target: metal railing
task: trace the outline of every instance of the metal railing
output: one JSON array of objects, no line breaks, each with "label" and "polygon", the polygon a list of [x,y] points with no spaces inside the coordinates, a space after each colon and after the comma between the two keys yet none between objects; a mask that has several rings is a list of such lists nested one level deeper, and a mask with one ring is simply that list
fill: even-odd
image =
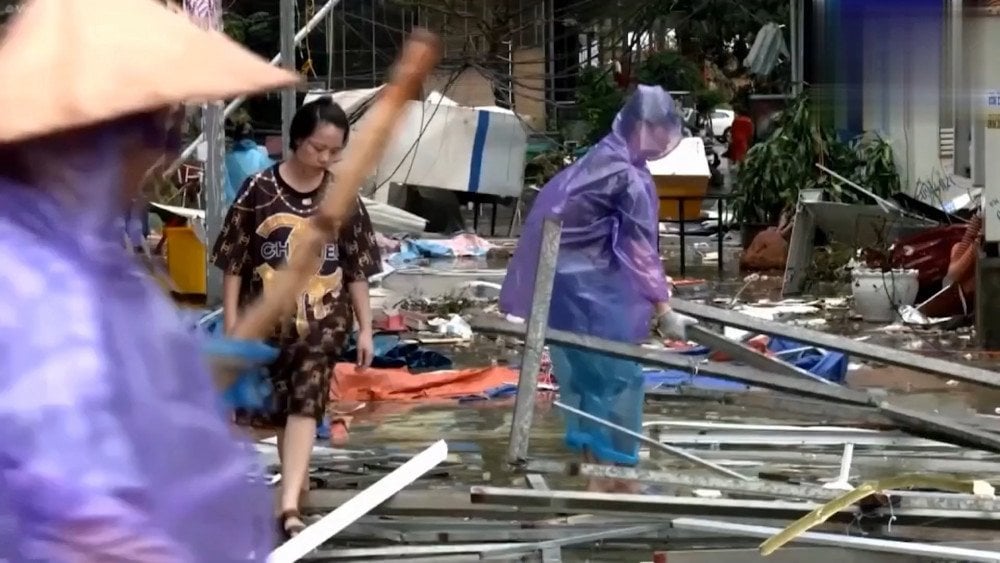
[{"label": "metal railing", "polygon": [[[726,201],[733,198],[733,194],[718,194],[702,196],[662,196],[658,198],[662,201],[672,201],[678,203],[678,217],[685,217],[685,207],[693,202],[700,208],[705,200],[716,200],[717,220],[717,238],[716,245],[718,256],[718,273],[721,278],[725,267],[724,254],[724,236],[726,232],[724,214],[726,207]],[[687,249],[686,245],[688,233],[687,223],[679,220],[679,259],[680,263],[679,272],[680,277],[685,277],[687,270]],[[492,201],[485,204],[491,206],[489,236],[496,237],[496,230],[498,206],[504,204],[498,201]],[[479,225],[482,217],[481,206],[485,203],[481,202],[473,204],[473,230],[479,235]],[[520,199],[514,199],[510,206],[515,214],[512,218],[512,223],[508,231],[508,236],[513,236],[513,221],[517,220],[516,213],[516,207],[522,203]]]},{"label": "metal railing", "polygon": [[[678,205],[678,215],[681,219],[685,218],[685,204],[689,205],[693,202],[701,208],[702,204],[705,200],[715,200],[718,215],[717,220],[717,234],[718,272],[721,278],[724,270],[724,244],[725,226],[724,222],[725,202],[734,196],[731,194],[720,194],[716,195],[696,196],[659,196],[660,201],[675,201]],[[677,234],[679,238],[679,274],[681,278],[685,277],[687,269],[687,249],[686,245],[687,229],[687,223],[683,220],[677,222],[679,229]]]}]

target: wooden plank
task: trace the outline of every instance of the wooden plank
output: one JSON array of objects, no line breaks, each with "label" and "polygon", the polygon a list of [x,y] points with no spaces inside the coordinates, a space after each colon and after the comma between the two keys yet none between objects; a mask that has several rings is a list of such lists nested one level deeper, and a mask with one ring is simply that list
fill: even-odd
[{"label": "wooden plank", "polygon": [[299,560],[360,518],[384,502],[445,460],[448,454],[448,448],[445,440],[440,440],[334,510],[273,551],[268,558],[268,563],[292,563]]}]

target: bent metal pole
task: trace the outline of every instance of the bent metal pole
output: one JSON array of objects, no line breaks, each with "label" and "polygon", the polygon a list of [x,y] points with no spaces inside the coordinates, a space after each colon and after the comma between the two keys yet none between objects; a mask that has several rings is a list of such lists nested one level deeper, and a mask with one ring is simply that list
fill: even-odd
[{"label": "bent metal pole", "polygon": [[538,377],[545,345],[545,333],[548,326],[549,313],[561,236],[561,221],[550,217],[543,224],[541,243],[527,328],[511,427],[507,458],[508,462],[515,465],[526,461],[528,450],[530,430],[532,425],[537,389]]}]

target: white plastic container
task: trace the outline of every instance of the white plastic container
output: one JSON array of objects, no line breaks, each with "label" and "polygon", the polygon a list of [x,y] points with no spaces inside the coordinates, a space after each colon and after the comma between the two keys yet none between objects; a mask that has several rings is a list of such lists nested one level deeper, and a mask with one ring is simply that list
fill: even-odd
[{"label": "white plastic container", "polygon": [[913,306],[919,289],[918,271],[898,269],[884,272],[880,270],[865,268],[855,268],[852,272],[852,293],[854,300],[854,310],[865,322],[884,323],[893,322],[899,317],[898,311],[902,306]]}]

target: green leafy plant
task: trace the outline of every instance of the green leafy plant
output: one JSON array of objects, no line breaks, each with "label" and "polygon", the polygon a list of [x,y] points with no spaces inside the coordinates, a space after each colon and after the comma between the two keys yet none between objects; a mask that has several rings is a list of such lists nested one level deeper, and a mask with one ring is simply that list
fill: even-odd
[{"label": "green leafy plant", "polygon": [[526,163],[525,172],[525,180],[527,184],[539,187],[543,186],[560,171],[571,163],[573,159],[573,155],[568,151],[561,147],[543,152],[532,158]]},{"label": "green leafy plant", "polygon": [[714,89],[704,89],[695,93],[695,109],[700,113],[705,114],[711,112],[718,107],[724,104],[728,101],[727,96],[722,91]]},{"label": "green leafy plant", "polygon": [[669,91],[685,91],[693,93],[700,92],[706,88],[699,67],[690,60],[673,51],[660,51],[649,55],[639,66],[636,77],[641,84],[658,85]]},{"label": "green leafy plant", "polygon": [[605,69],[590,67],[580,71],[576,98],[577,104],[583,119],[588,125],[588,132],[587,137],[590,142],[595,142],[608,133],[614,121],[615,116],[622,106],[625,99],[625,94],[614,82],[610,72]]},{"label": "green leafy plant", "polygon": [[261,11],[243,15],[230,11],[223,12],[223,25],[225,33],[231,37],[234,41],[241,43],[246,43],[252,37],[266,36],[270,30],[273,18],[268,12]]},{"label": "green leafy plant", "polygon": [[852,145],[858,161],[853,180],[881,197],[887,197],[900,191],[901,187],[900,178],[897,168],[892,144],[876,133],[871,133],[857,138]]},{"label": "green leafy plant", "polygon": [[825,126],[811,110],[808,94],[804,93],[790,103],[777,119],[775,128],[767,140],[752,147],[747,154],[737,173],[739,188],[734,203],[735,218],[742,224],[776,224],[783,210],[796,206],[801,189],[826,189],[838,200],[850,203],[863,201],[854,191],[842,189],[838,181],[816,167],[817,162],[880,196],[887,197],[899,191],[900,183],[891,143],[874,134],[863,135],[848,142],[841,141],[831,128]]}]

